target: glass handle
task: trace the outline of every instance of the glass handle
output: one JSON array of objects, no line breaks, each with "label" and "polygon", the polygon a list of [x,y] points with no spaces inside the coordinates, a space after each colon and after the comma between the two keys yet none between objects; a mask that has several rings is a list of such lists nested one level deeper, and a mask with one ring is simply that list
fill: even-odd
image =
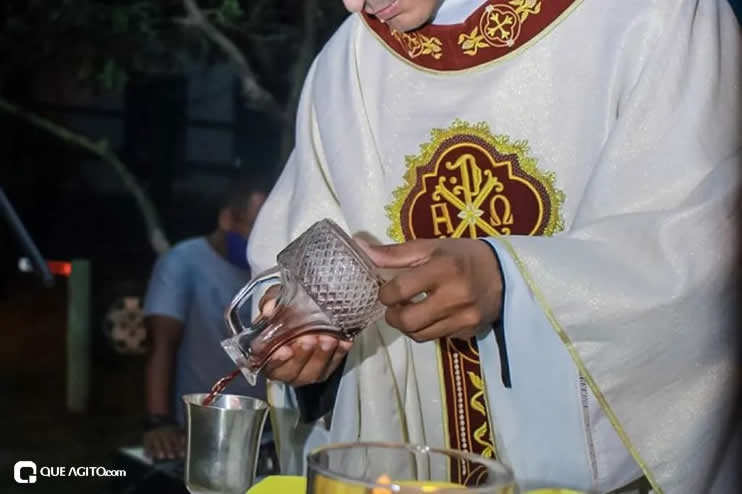
[{"label": "glass handle", "polygon": [[233,299],[225,313],[225,320],[233,335],[237,335],[248,328],[243,325],[239,316],[239,311],[244,304],[252,298],[253,291],[260,285],[268,281],[276,280],[281,281],[280,267],[277,266],[265,271],[257,276],[241,289]]}]

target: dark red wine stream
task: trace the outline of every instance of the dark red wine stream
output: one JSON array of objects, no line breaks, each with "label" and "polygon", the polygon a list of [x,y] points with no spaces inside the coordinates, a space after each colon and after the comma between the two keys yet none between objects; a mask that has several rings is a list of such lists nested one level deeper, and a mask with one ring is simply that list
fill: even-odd
[{"label": "dark red wine stream", "polygon": [[218,380],[211,389],[210,393],[206,397],[202,402],[202,406],[207,406],[211,404],[216,397],[216,395],[220,393],[227,387],[229,383],[237,377],[242,372],[238,369],[230,374]]}]

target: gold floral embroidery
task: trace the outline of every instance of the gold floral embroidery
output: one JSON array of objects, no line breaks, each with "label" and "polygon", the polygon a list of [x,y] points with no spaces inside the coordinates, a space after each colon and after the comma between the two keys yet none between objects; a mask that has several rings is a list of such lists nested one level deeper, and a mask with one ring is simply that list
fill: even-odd
[{"label": "gold floral embroidery", "polygon": [[427,36],[420,33],[407,33],[401,32],[394,30],[392,34],[402,45],[412,59],[425,55],[431,56],[436,60],[441,58],[442,54],[442,42],[437,37]]},{"label": "gold floral embroidery", "polygon": [[[473,372],[468,372],[468,376],[471,383],[477,391],[470,399],[470,407],[486,417],[487,415],[486,409],[482,401],[484,398],[484,384],[481,378]],[[489,432],[488,420],[486,420],[481,426],[475,430],[473,436],[475,441],[483,447],[482,456],[486,458],[494,458],[494,447]]]},{"label": "gold floral embroidery", "polygon": [[531,14],[538,15],[541,11],[542,0],[511,0],[506,3],[489,5],[482,14],[479,26],[474,28],[469,34],[463,33],[459,36],[458,43],[464,54],[471,56],[476,56],[479,50],[491,47],[510,48],[514,46],[520,36],[522,26]]},{"label": "gold floral embroidery", "polygon": [[541,0],[512,0],[508,3],[516,8],[516,12],[522,17],[520,19],[522,23],[527,19],[530,14],[536,14],[540,13],[541,5]]},{"label": "gold floral embroidery", "polygon": [[483,384],[481,378],[473,372],[469,371],[468,376],[472,384],[477,391],[470,399],[470,406],[481,414],[486,415],[486,411],[484,404],[480,400],[480,398],[483,398]]},{"label": "gold floral embroidery", "polygon": [[479,33],[479,27],[475,27],[469,34],[463,33],[459,36],[458,43],[461,47],[464,53],[468,55],[475,56],[477,53],[479,48],[486,48],[490,45],[484,40],[484,36]]}]

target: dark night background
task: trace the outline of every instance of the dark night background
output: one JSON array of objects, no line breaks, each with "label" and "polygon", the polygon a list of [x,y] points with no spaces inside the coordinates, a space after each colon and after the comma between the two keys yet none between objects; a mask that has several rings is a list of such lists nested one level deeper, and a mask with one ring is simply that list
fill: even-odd
[{"label": "dark night background", "polygon": [[[0,102],[8,102],[95,141],[105,139],[152,202],[170,244],[214,230],[220,197],[238,176],[271,182],[280,172],[293,132],[292,114],[306,69],[325,41],[347,15],[340,1],[199,0],[199,5],[248,59],[258,83],[269,92],[277,104],[261,106],[246,98],[241,88],[242,74],[198,30],[178,24],[186,15],[179,0],[9,0],[0,4]],[[66,411],[66,337],[68,293],[66,279],[58,276],[54,287],[46,289],[35,275],[18,272],[18,258],[24,255],[5,220],[0,220],[0,403],[0,492],[112,492],[109,479],[47,479],[30,487],[14,484],[11,466],[20,459],[34,460],[39,465],[117,465],[116,449],[141,444],[144,410],[144,356],[118,353],[106,338],[104,318],[110,307],[124,296],[142,297],[156,254],[137,203],[111,166],[99,157],[0,110],[0,184],[46,260],[88,259],[91,264],[91,384],[88,411],[80,414]],[[168,492],[167,483],[157,478],[142,481],[134,492]]]}]

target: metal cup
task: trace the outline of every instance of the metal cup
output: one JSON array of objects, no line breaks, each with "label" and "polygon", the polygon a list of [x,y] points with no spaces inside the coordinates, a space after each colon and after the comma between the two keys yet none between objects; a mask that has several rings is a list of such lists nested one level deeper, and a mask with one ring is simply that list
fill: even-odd
[{"label": "metal cup", "polygon": [[187,451],[185,471],[185,485],[192,494],[244,494],[255,482],[258,455],[260,447],[260,439],[269,408],[266,402],[257,399],[235,395],[218,395],[208,407],[201,404],[208,394],[190,394],[182,397],[186,405],[187,419]]}]

